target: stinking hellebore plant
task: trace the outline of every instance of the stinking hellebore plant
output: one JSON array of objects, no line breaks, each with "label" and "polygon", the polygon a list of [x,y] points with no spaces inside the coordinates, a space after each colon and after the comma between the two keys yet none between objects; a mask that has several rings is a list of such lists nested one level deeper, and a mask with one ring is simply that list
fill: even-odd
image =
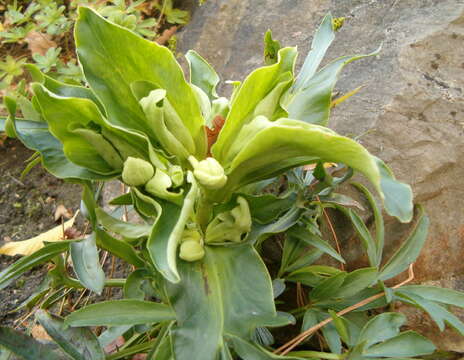
[{"label": "stinking hellebore plant", "polygon": [[[420,208],[415,228],[402,247],[387,261],[382,263],[383,223],[380,209],[365,186],[355,185],[366,198],[376,218],[374,236],[354,210],[359,203],[333,190],[355,172],[366,176],[382,201],[386,212],[404,223],[413,218],[411,187],[395,180],[391,170],[356,141],[340,135],[326,127],[332,102],[332,93],[339,72],[347,63],[373,54],[341,57],[318,69],[325,52],[333,40],[340,23],[327,14],[313,39],[312,47],[298,76],[294,72],[297,50],[293,47],[281,48],[268,31],[265,40],[265,66],[255,70],[241,83],[236,81],[230,101],[216,93],[219,77],[208,63],[193,50],[185,54],[190,68],[189,82],[170,51],[102,18],[94,10],[82,7],[75,28],[76,50],[88,87],[64,84],[28,66],[34,80],[32,101],[35,121],[15,119],[16,104],[7,98],[10,114],[4,126],[10,136],[16,136],[28,147],[36,151],[44,167],[56,177],[83,184],[82,210],[93,231],[84,238],[51,243],[0,272],[0,286],[5,287],[34,265],[50,260],[55,264],[49,275],[54,287],[86,288],[100,294],[105,285],[124,287],[124,299],[101,302],[83,307],[63,319],[42,310],[35,316],[60,348],[41,343],[7,328],[0,328],[0,346],[27,359],[59,359],[64,354],[73,359],[105,359],[102,348],[121,334],[127,340],[123,348],[106,359],[126,359],[136,353],[147,353],[148,359],[204,360],[309,358],[356,359],[411,357],[431,353],[435,346],[414,331],[399,332],[406,318],[394,312],[369,317],[366,310],[383,307],[393,301],[402,301],[428,311],[442,330],[447,322],[463,333],[464,325],[446,309],[447,305],[463,306],[463,295],[451,290],[415,285],[389,288],[383,283],[404,271],[417,258],[427,232],[428,220]],[[319,226],[327,207],[339,209],[353,222],[371,266],[349,272],[334,267],[314,264],[324,253],[343,263],[343,257],[322,237]],[[285,356],[273,353],[270,328],[293,324],[296,318],[303,318],[303,331],[329,318],[333,321],[322,328],[323,348],[332,352],[298,351]],[[98,195],[103,182],[116,178],[131,189],[109,203],[136,211],[141,221],[133,223],[119,219],[118,210],[110,214],[100,206]],[[275,300],[292,281],[309,288],[309,301],[290,313],[276,311]],[[261,256],[263,241],[277,233],[285,234],[280,269],[273,282]],[[100,247],[134,266],[126,280],[106,279],[97,255]],[[342,316],[336,312],[376,294],[382,294],[357,311]],[[76,279],[67,274],[63,253],[69,250]],[[89,326],[106,326],[98,340]],[[337,164],[334,171],[323,164]],[[285,175],[284,189],[279,180]]]}]

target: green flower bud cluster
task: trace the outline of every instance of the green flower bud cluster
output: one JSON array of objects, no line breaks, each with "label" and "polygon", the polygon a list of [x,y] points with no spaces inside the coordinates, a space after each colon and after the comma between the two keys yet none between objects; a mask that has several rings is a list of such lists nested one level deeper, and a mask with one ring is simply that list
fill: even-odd
[{"label": "green flower bud cluster", "polygon": [[193,173],[195,177],[201,185],[208,189],[214,190],[222,188],[227,182],[227,177],[224,172],[224,169],[221,165],[215,158],[209,157],[203,160],[198,161],[195,157],[191,156],[188,159],[191,164],[193,168]]},{"label": "green flower bud cluster", "polygon": [[241,242],[244,234],[248,233],[251,229],[252,220],[248,204],[245,198],[239,196],[237,199],[237,206],[232,209],[232,210],[220,213],[211,221],[206,230],[205,237],[205,243],[213,243],[229,241],[236,242]]},{"label": "green flower bud cluster", "polygon": [[202,237],[199,231],[195,229],[185,229],[183,233],[182,240],[180,247],[179,257],[186,261],[193,262],[199,260],[203,258],[205,254]]}]

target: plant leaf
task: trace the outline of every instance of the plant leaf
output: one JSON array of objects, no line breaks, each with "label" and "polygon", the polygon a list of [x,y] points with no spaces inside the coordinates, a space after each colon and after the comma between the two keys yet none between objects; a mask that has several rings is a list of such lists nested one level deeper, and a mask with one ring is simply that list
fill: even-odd
[{"label": "plant leaf", "polygon": [[181,281],[177,269],[177,248],[186,224],[194,209],[194,204],[199,192],[198,186],[191,172],[189,172],[186,179],[191,183],[191,187],[185,198],[181,208],[167,201],[160,209],[160,214],[152,229],[147,243],[147,247],[154,264],[158,270],[168,281],[175,283]]},{"label": "plant leaf", "polygon": [[98,326],[102,325],[109,326],[132,325],[160,322],[175,319],[175,314],[169,306],[159,303],[130,299],[106,301],[90,305],[75,311],[65,318],[65,324],[71,326]]},{"label": "plant leaf", "polygon": [[109,119],[113,125],[140,131],[154,136],[142,110],[139,105],[137,99],[132,95],[130,84],[139,81],[148,81],[167,91],[167,98],[172,105],[195,140],[196,150],[194,155],[198,158],[203,158],[206,153],[206,141],[201,112],[193,91],[185,79],[181,68],[171,51],[165,47],[139,37],[130,31],[107,21],[90,8],[80,7],[78,19],[75,30],[75,34],[78,57],[83,69],[86,79],[95,93],[104,105]]},{"label": "plant leaf", "polygon": [[96,244],[96,234],[92,233],[83,240],[71,243],[70,250],[74,270],[81,284],[84,286],[100,295],[104,287],[105,281],[105,274],[103,271],[99,261],[98,250]]},{"label": "plant leaf", "polygon": [[63,360],[64,358],[56,353],[51,346],[42,344],[31,337],[7,327],[0,326],[0,345],[25,360],[35,360],[39,359],[56,360]]},{"label": "plant leaf", "polygon": [[185,55],[190,69],[190,82],[198,87],[206,93],[211,101],[218,96],[216,91],[216,87],[220,80],[219,76],[217,74],[210,64],[202,57],[198,53],[193,50],[189,50]]},{"label": "plant leaf", "polygon": [[150,235],[151,226],[144,224],[135,224],[124,221],[117,219],[112,216],[108,214],[101,208],[96,208],[95,211],[99,223],[109,231],[110,231],[123,236],[127,238],[136,239]]},{"label": "plant leaf", "polygon": [[372,318],[363,328],[357,340],[358,344],[365,342],[365,346],[368,347],[374,344],[391,338],[398,335],[401,326],[406,322],[406,318],[403,314],[399,313],[383,313]]},{"label": "plant leaf", "polygon": [[413,230],[405,241],[383,267],[379,275],[379,280],[387,280],[399,274],[407,269],[409,265],[415,261],[419,255],[426,239],[429,225],[429,219],[421,206],[418,206],[419,212],[417,223],[415,225]]},{"label": "plant leaf", "polygon": [[390,339],[382,343],[373,346],[364,351],[363,355],[367,357],[404,357],[426,355],[435,351],[435,346],[426,338],[413,331],[406,331],[397,336]]},{"label": "plant leaf", "polygon": [[65,328],[63,319],[39,309],[35,314],[37,319],[47,332],[60,347],[65,352],[75,360],[85,360],[89,359],[96,360],[105,360],[105,354],[100,346],[96,336],[90,329],[84,328]]}]

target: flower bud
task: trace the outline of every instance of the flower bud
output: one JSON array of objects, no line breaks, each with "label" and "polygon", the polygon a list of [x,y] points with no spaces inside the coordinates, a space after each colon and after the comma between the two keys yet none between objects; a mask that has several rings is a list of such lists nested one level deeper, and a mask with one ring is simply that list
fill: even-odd
[{"label": "flower bud", "polygon": [[182,242],[193,241],[197,241],[195,242],[201,243],[202,239],[202,236],[198,230],[194,229],[186,229],[183,231],[182,238]]},{"label": "flower bud", "polygon": [[171,177],[173,186],[176,187],[180,186],[183,184],[184,180],[184,173],[181,167],[177,165],[172,165],[168,170],[168,175]]},{"label": "flower bud", "polygon": [[209,189],[220,189],[225,185],[227,181],[227,177],[224,173],[224,170],[220,163],[215,159],[211,157],[206,158],[206,159],[199,162],[192,156],[190,156],[189,160],[192,165],[194,170],[193,174],[200,184]]},{"label": "flower bud", "polygon": [[149,181],[153,177],[154,173],[154,169],[152,165],[148,162],[142,159],[138,158],[128,157],[124,163],[122,178],[123,182],[130,186],[138,186],[143,185]]},{"label": "flower bud", "polygon": [[191,262],[199,260],[203,258],[205,254],[205,252],[203,246],[198,242],[194,240],[188,240],[181,243],[180,247],[180,251],[179,255],[181,259]]}]

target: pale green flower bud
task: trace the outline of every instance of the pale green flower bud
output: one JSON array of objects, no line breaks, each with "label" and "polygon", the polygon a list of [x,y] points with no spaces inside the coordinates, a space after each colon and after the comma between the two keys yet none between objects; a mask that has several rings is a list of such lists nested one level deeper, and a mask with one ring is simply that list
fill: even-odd
[{"label": "pale green flower bud", "polygon": [[170,176],[174,187],[177,187],[182,185],[184,181],[184,173],[181,167],[177,165],[172,165],[174,166],[169,167],[168,172],[169,176]]},{"label": "pale green flower bud", "polygon": [[227,177],[224,173],[224,170],[220,163],[215,159],[211,157],[209,157],[201,161],[196,160],[193,156],[189,156],[189,160],[192,165],[194,170],[193,174],[200,184],[209,189],[220,189],[225,185],[227,181]]},{"label": "pale green flower bud", "polygon": [[145,190],[153,195],[172,202],[180,206],[183,200],[182,196],[183,194],[183,188],[178,192],[173,192],[168,190],[172,185],[172,181],[168,174],[159,169],[156,169],[155,176],[148,181],[145,185]]},{"label": "pale green flower bud", "polygon": [[197,241],[195,242],[201,243],[202,239],[202,236],[198,230],[194,229],[185,229],[182,236],[182,242],[193,241]]},{"label": "pale green flower bud", "polygon": [[179,255],[181,259],[191,262],[199,260],[203,258],[205,254],[205,252],[203,246],[198,242],[194,240],[188,240],[181,243],[180,247],[180,251]]},{"label": "pale green flower bud", "polygon": [[153,177],[154,173],[154,169],[152,165],[148,162],[142,159],[138,158],[128,157],[124,163],[122,175],[123,182],[131,186],[139,186],[143,185],[149,181]]}]

